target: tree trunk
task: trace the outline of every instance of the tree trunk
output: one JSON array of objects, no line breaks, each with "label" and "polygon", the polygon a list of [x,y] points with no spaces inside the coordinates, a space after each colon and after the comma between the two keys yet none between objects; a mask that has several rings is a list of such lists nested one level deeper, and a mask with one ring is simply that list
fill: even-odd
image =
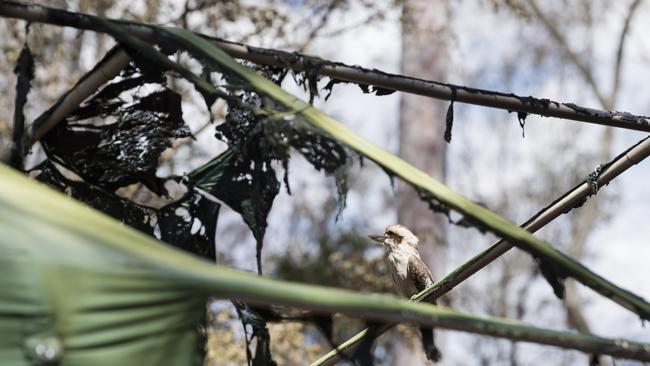
[{"label": "tree trunk", "polygon": [[[447,22],[449,6],[447,0],[434,3],[424,0],[405,0],[403,9],[402,22],[403,26],[402,73],[411,76],[444,81],[447,70]],[[443,138],[446,112],[449,103],[410,94],[403,94],[401,98],[400,113],[400,156],[437,179],[445,181],[446,143]],[[399,222],[413,229],[421,240],[421,253],[424,261],[430,268],[434,275],[441,273],[441,247],[446,240],[446,218],[438,214],[433,214],[426,204],[420,200],[415,190],[403,184],[399,189],[398,206],[398,216]]]}]

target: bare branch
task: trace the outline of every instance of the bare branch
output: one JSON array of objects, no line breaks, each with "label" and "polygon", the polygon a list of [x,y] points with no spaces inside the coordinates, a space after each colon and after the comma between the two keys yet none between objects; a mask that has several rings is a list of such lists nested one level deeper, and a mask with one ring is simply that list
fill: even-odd
[{"label": "bare branch", "polygon": [[534,14],[540,21],[544,27],[549,33],[552,38],[557,42],[566,58],[576,67],[592,90],[601,105],[605,108],[612,108],[608,105],[608,101],[602,93],[595,80],[592,71],[589,66],[584,63],[579,57],[570,47],[566,39],[557,27],[539,8],[535,0],[528,0],[527,2]]},{"label": "bare branch", "polygon": [[334,10],[339,4],[341,0],[331,0],[328,5],[323,11],[318,23],[310,32],[307,37],[303,40],[297,48],[299,52],[304,52],[308,45],[313,41],[326,25],[328,21],[331,14]]},{"label": "bare branch", "polygon": [[609,105],[603,105],[604,108],[613,108],[616,102],[620,85],[620,76],[622,67],[622,63],[625,45],[632,19],[642,0],[633,0],[628,10],[628,12],[623,24],[623,27],[620,34],[619,39],[614,70],[612,88],[609,99]]}]

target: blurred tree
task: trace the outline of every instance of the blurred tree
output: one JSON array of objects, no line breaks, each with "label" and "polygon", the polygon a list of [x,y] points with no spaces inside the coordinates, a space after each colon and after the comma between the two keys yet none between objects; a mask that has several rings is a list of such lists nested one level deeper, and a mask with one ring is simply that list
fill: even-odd
[{"label": "blurred tree", "polygon": [[[434,3],[424,0],[405,0],[402,6],[402,47],[401,70],[402,74],[429,80],[447,81],[448,63],[449,58],[447,50],[450,37],[450,3],[446,0]],[[446,143],[443,135],[447,106],[445,102],[412,94],[403,93],[400,97],[399,138],[399,156],[442,182],[446,181]],[[435,280],[444,274],[447,235],[446,218],[442,215],[434,214],[413,188],[405,184],[399,184],[397,214],[398,222],[412,229],[422,242],[420,251],[423,260],[431,270]],[[426,358],[421,351],[421,347],[417,347],[412,351],[398,351],[396,360],[398,364],[416,365],[426,363]],[[444,349],[444,341],[438,337],[439,348]]]}]

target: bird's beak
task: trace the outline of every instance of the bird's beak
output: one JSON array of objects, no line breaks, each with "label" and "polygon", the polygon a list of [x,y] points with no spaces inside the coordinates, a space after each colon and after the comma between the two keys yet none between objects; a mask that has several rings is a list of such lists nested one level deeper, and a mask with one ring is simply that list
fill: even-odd
[{"label": "bird's beak", "polygon": [[383,244],[386,238],[388,237],[385,235],[368,235],[368,238],[376,242]]}]

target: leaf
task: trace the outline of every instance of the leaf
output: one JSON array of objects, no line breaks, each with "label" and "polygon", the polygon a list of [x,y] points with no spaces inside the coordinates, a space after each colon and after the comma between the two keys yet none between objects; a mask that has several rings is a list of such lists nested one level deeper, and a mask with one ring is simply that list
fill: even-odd
[{"label": "leaf", "polygon": [[30,356],[43,347],[64,346],[57,356],[68,366],[97,365],[147,366],[164,364],[170,366],[202,365],[197,327],[204,322],[205,304],[208,297],[227,298],[263,306],[278,305],[307,309],[321,313],[340,313],[388,322],[408,320],[419,324],[523,339],[566,347],[597,349],[603,354],[649,359],[648,345],[630,341],[621,342],[589,335],[539,329],[514,321],[474,316],[425,304],[412,303],[389,295],[363,294],[351,291],[279,281],[225,268],[165,245],[69,198],[29,179],[0,164],[0,288],[0,342],[3,364],[31,365]]}]

